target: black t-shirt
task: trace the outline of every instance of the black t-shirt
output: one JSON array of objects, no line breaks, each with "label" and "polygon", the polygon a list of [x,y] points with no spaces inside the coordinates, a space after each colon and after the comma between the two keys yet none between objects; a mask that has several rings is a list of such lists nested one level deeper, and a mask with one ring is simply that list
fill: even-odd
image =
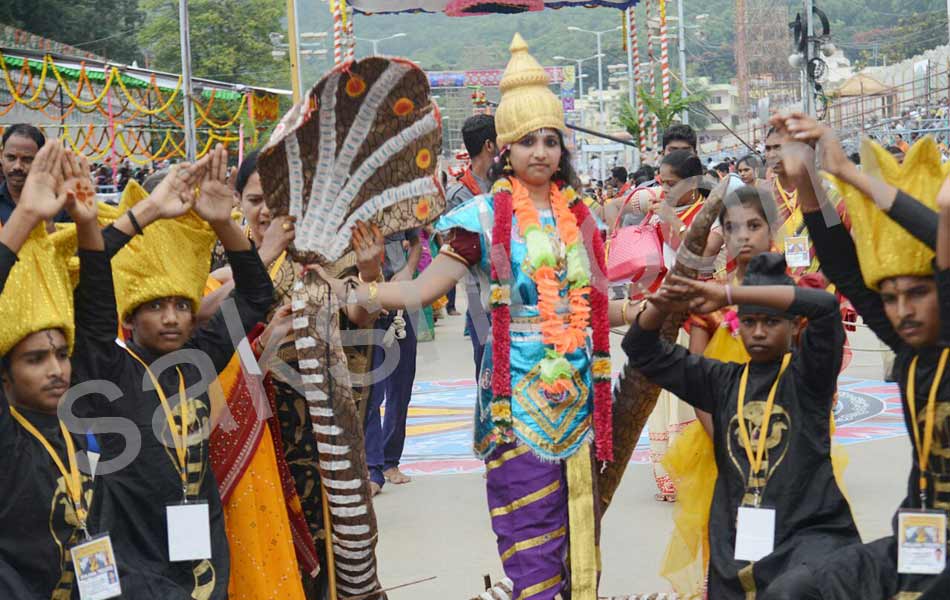
[{"label": "black t-shirt", "polygon": [[[5,598],[20,600],[26,598],[70,598],[73,578],[73,568],[69,548],[84,539],[64,479],[44,446],[15,420],[5,399],[0,398],[0,524],[0,590]],[[19,412],[42,433],[68,469],[68,457],[58,417],[21,408]],[[91,481],[81,473],[87,510],[92,503],[93,494]],[[22,595],[25,588],[29,590],[28,595]]]},{"label": "black t-shirt", "polygon": [[[186,362],[189,357],[155,356],[131,342],[127,345],[149,365],[157,359],[166,362],[151,365],[175,412],[176,428],[180,426],[180,408],[174,397],[180,388],[175,366],[180,368],[189,393],[188,500],[208,502],[211,525],[212,559],[203,561],[169,563],[165,506],[182,502],[182,488],[178,460],[159,397],[152,388],[144,367],[114,340],[118,326],[112,276],[108,257],[130,239],[113,228],[106,228],[106,252],[80,251],[81,275],[76,294],[77,331],[73,373],[75,383],[99,379],[113,383],[122,394],[111,401],[103,395],[92,394],[79,400],[74,409],[97,432],[102,453],[97,483],[101,483],[100,501],[96,505],[96,528],[110,531],[117,558],[124,597],[132,599],[147,598],[176,599],[226,599],[229,579],[229,552],[220,497],[207,454],[211,419],[207,388],[232,357],[235,347],[222,310],[187,342],[182,350],[190,351],[199,364]],[[236,280],[233,297],[240,317],[241,337],[267,314],[273,299],[273,285],[255,250],[227,253]],[[131,448],[132,461],[113,473],[111,462]],[[136,438],[142,446],[135,452]]]},{"label": "black t-shirt", "polygon": [[[808,325],[779,384],[774,403],[762,471],[755,476],[755,485],[761,491],[761,506],[777,510],[774,553],[753,564],[734,559],[737,509],[747,498],[750,465],[738,432],[737,409],[739,381],[745,365],[725,363],[689,353],[685,348],[660,340],[658,331],[647,331],[634,324],[624,339],[623,347],[632,364],[649,379],[713,417],[715,455],[719,473],[716,483],[709,524],[711,555],[709,570],[709,596],[718,599],[744,599],[748,591],[764,591],[769,583],[791,567],[815,561],[842,546],[861,541],[848,505],[834,477],[830,455],[830,417],[842,355],[842,347],[845,335],[835,297],[823,291],[795,288],[795,301],[788,311],[808,318]],[[761,423],[766,399],[780,369],[780,362],[751,364],[743,412],[751,430]]]}]

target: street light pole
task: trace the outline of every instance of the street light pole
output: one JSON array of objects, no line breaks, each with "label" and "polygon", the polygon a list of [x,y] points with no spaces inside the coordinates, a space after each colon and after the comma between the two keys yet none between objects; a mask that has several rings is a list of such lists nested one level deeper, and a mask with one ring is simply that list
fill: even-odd
[{"label": "street light pole", "polygon": [[[678,0],[678,12],[679,56],[681,95],[685,99],[687,95],[686,86],[686,66],[685,33],[684,15],[683,0]],[[688,125],[689,123],[689,110],[684,110],[682,114],[682,123]]]},{"label": "street light pole", "polygon": [[301,58],[299,53],[297,0],[287,0],[288,24],[288,53],[290,58],[293,96],[293,103],[299,103],[302,97],[303,76],[302,75]]},{"label": "street light pole", "polygon": [[814,33],[813,13],[814,5],[813,0],[805,0],[806,28],[806,42],[804,45],[803,68],[803,107],[805,114],[814,115],[813,90],[813,86],[809,70],[809,66],[812,56],[812,49]]},{"label": "street light pole", "polygon": [[372,56],[379,56],[378,47],[379,42],[385,41],[398,38],[405,37],[407,34],[401,32],[382,38],[375,39],[363,38],[354,38],[357,40],[372,43]]},{"label": "street light pole", "polygon": [[187,161],[192,162],[196,161],[197,148],[194,113],[193,98],[192,66],[191,55],[188,4],[188,0],[179,0],[180,33],[183,85],[184,92],[183,101],[183,111],[186,157]]}]

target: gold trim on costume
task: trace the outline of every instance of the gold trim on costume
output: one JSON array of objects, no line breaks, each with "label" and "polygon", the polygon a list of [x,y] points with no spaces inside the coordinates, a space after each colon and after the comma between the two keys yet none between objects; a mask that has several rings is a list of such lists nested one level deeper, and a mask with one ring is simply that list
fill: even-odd
[{"label": "gold trim on costume", "polygon": [[501,560],[503,563],[516,553],[536,547],[555,539],[566,536],[566,527],[562,527],[554,531],[550,532],[525,540],[517,542],[505,551],[501,556]]},{"label": "gold trim on costume", "polygon": [[592,468],[590,447],[586,445],[566,460],[566,474],[568,485],[568,508],[569,512],[571,584],[572,596],[579,598],[595,598],[597,594],[598,561],[594,505]]},{"label": "gold trim on costume", "polygon": [[507,505],[495,508],[490,511],[490,517],[496,517],[506,515],[512,512],[548,496],[560,489],[560,481],[558,480],[547,486],[530,494],[517,499]]},{"label": "gold trim on costume", "polygon": [[508,461],[524,454],[530,451],[528,446],[520,445],[503,453],[500,457],[489,462],[486,465],[487,470],[492,470],[501,466]]},{"label": "gold trim on costume", "polygon": [[471,267],[470,263],[464,258],[452,249],[451,246],[445,245],[440,249],[439,253],[447,255],[447,256],[456,260],[463,264],[466,267]]},{"label": "gold trim on costume", "polygon": [[541,364],[539,363],[526,374],[513,390],[513,395],[518,398],[519,405],[527,411],[535,422],[551,440],[541,446],[547,449],[549,447],[557,454],[569,448],[571,444],[564,444],[562,439],[571,427],[578,413],[587,406],[590,395],[590,390],[579,371],[572,368],[573,397],[555,403],[546,398],[541,388]]},{"label": "gold trim on costume", "polygon": [[738,571],[737,575],[741,585],[746,594],[746,600],[755,600],[757,591],[753,571],[754,563],[752,563],[743,568]]},{"label": "gold trim on costume", "polygon": [[517,600],[524,600],[534,595],[538,594],[551,588],[560,583],[562,579],[560,575],[557,575],[547,580],[524,589],[517,598]]}]

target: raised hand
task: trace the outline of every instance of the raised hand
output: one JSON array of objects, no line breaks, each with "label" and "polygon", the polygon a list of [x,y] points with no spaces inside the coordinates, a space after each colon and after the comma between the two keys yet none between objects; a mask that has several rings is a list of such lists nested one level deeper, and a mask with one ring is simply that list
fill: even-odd
[{"label": "raised hand", "polygon": [[203,219],[210,223],[220,223],[229,221],[234,204],[235,197],[233,189],[227,183],[227,152],[223,145],[217,144],[213,151],[201,161],[206,166],[200,184],[200,194],[194,209]]},{"label": "raised hand", "polygon": [[385,244],[385,240],[378,226],[364,222],[358,221],[352,232],[352,246],[356,255],[358,270],[364,280],[369,281],[377,279],[382,266]]},{"label": "raised hand", "polygon": [[[171,167],[168,173],[145,201],[155,208],[156,219],[172,219],[183,215],[194,207],[195,197],[194,189],[200,179],[202,168],[201,164],[181,163]],[[143,228],[146,223],[142,223]]]},{"label": "raised hand", "polygon": [[61,195],[65,197],[65,207],[74,222],[78,224],[91,223],[95,222],[98,214],[98,206],[95,200],[96,194],[90,178],[88,162],[84,156],[75,154],[66,149],[62,154],[61,165],[63,180]]},{"label": "raised hand", "polygon": [[728,305],[728,295],[724,286],[714,281],[700,281],[673,275],[668,275],[660,291],[665,292],[672,300],[680,302],[688,302],[690,310],[701,314],[711,313]]},{"label": "raised hand", "polygon": [[800,113],[791,113],[786,120],[786,126],[789,134],[793,139],[813,146],[817,146],[821,162],[821,168],[834,175],[840,176],[855,167],[845,152],[837,136],[832,129],[820,123],[811,116]]},{"label": "raised hand", "polygon": [[53,219],[62,209],[67,197],[60,193],[63,182],[63,176],[62,161],[65,150],[60,139],[49,139],[35,157],[21,193],[17,208],[23,210],[33,216],[37,221]]},{"label": "raised hand", "polygon": [[273,263],[295,238],[295,229],[296,217],[287,215],[278,217],[272,219],[270,224],[264,233],[259,253],[265,265]]}]

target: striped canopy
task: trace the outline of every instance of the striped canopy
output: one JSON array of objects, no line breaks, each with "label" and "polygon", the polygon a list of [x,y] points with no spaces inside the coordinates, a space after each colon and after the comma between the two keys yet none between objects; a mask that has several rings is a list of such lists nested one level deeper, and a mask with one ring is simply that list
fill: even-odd
[{"label": "striped canopy", "polygon": [[453,16],[464,16],[468,14],[507,13],[522,12],[547,8],[560,8],[572,6],[580,6],[593,7],[597,6],[624,9],[636,5],[639,0],[350,0],[347,4],[358,12],[366,14],[378,14],[412,12],[445,12]]}]

